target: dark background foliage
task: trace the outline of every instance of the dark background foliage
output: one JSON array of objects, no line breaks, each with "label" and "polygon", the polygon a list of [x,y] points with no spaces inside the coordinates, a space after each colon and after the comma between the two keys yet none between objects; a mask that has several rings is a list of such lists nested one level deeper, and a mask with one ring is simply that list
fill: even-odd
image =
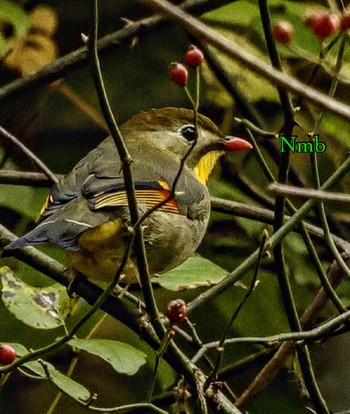
[{"label": "dark background foliage", "polygon": [[[15,135],[30,148],[57,174],[67,173],[77,161],[106,136],[93,81],[90,64],[86,63],[69,71],[64,78],[49,86],[45,83],[0,100],[0,124]],[[165,21],[153,27],[145,27],[134,37],[101,55],[102,72],[111,104],[119,124],[141,110],[166,106],[190,106],[185,94],[167,78],[169,62],[181,61],[190,43],[197,42],[182,26]],[[209,65],[203,67],[200,110],[214,120],[224,132],[249,138],[245,129],[232,120],[236,117],[248,118],[269,131],[279,131],[283,124],[283,112],[275,85],[240,66],[233,60],[209,47],[206,51]],[[97,395],[103,407],[142,401],[145,397],[154,362],[154,353],[137,334],[109,316],[95,333],[94,337],[123,340],[148,353],[148,363],[134,376],[120,375],[98,357],[81,353],[72,377]],[[260,245],[263,228],[272,234],[272,226],[261,220],[251,220],[214,210],[208,233],[198,253],[231,272]],[[289,331],[274,263],[271,259],[262,265],[258,278],[259,283],[240,313],[229,333],[230,337],[266,336]],[[225,157],[215,171],[209,183],[210,193],[215,196],[273,210],[274,198],[266,189],[268,183],[253,153]],[[206,2],[207,11],[201,15],[202,20],[242,48],[269,63],[258,6],[256,1],[238,0],[219,2]],[[305,82],[312,71],[320,51],[320,42],[303,23],[304,13],[310,8],[336,7],[335,2],[277,1],[268,2],[274,20],[284,18],[295,24],[296,32],[291,48],[280,47],[284,70]],[[349,337],[346,332],[341,335],[310,346],[317,381],[331,411],[348,410],[350,406],[348,353]],[[81,35],[89,33],[89,8],[86,1],[44,1],[58,20],[57,31],[35,33],[38,37],[29,39],[29,49],[34,49],[44,60],[57,52],[60,57],[83,46]],[[306,406],[313,407],[307,396],[296,357],[290,357],[270,385],[248,404],[249,413],[304,413]],[[0,222],[19,236],[33,227],[48,192],[45,188],[0,184]],[[33,381],[16,371],[4,384],[0,401],[0,411],[6,413],[46,413],[59,391],[46,381]],[[292,232],[284,240],[285,259],[299,315],[306,310],[321,286],[312,261],[300,235]],[[241,287],[232,286],[213,300],[189,315],[203,343],[219,339],[234,311],[247,291]],[[316,131],[327,145],[327,151],[318,157],[322,183],[343,163],[350,142],[348,123],[326,111]],[[222,366],[231,367],[240,363],[226,379],[238,397],[254,378],[270,357],[266,354],[248,364],[245,359],[263,349],[260,345],[243,344],[230,347],[225,354]],[[151,15],[152,11],[137,2],[100,0],[100,37],[116,31],[129,22]],[[54,340],[58,335],[56,331],[34,330],[16,319],[1,305],[0,310],[1,342],[16,342],[35,349]],[[291,183],[300,186],[313,187],[314,183],[309,154],[292,154],[291,159]],[[33,163],[5,139],[1,138],[0,161],[3,169],[34,170]],[[349,240],[349,215],[347,206],[328,202],[326,209],[331,231],[345,240]],[[13,258],[3,258],[2,263],[8,266],[27,283],[36,286],[48,286],[52,280]],[[296,118],[302,127],[296,127],[295,132],[307,140],[307,133],[313,130],[320,110],[303,101]],[[332,78],[330,68],[334,68],[339,49],[336,45],[312,83],[318,90],[328,93]],[[189,302],[207,288],[199,288],[174,293],[156,286],[156,297],[161,311],[169,300],[178,296]],[[259,137],[258,143],[272,171],[276,173],[279,167],[278,143]],[[347,38],[342,69],[336,96],[347,104],[350,54]],[[156,383],[156,393],[172,387],[177,373],[162,361]],[[1,69],[0,81],[3,86],[31,70],[18,64],[9,69],[5,59]],[[69,348],[48,355],[57,368],[66,373],[73,355]],[[54,412],[81,413],[89,411],[64,395]],[[326,270],[334,258],[323,240],[317,239],[315,245]],[[337,291],[345,307],[349,305],[349,282],[345,280]],[[335,315],[334,307],[327,305],[315,319],[316,324]],[[80,332],[82,336],[87,335],[104,313],[100,310]],[[64,263],[63,254],[53,247],[44,246],[39,249]],[[39,5],[36,1],[18,2],[28,16]],[[82,303],[67,325],[72,325],[89,306]],[[349,179],[343,179],[334,190],[349,194]],[[315,208],[308,218],[309,222],[320,226],[319,213]],[[228,77],[234,96],[223,86],[222,79]],[[249,272],[242,281],[248,287],[254,272]],[[194,412],[200,412],[195,400],[189,404]],[[20,21],[20,15],[13,14],[14,22]],[[40,69],[39,59],[36,54],[33,59]],[[188,353],[188,343],[179,342]],[[297,198],[292,200],[298,206],[303,203]],[[12,37],[5,34],[4,45]],[[193,77],[188,87],[194,88]]]}]

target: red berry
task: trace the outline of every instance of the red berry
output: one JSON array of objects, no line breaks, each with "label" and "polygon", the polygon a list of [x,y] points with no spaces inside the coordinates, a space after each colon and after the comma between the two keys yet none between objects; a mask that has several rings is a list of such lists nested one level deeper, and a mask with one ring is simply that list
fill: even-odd
[{"label": "red berry", "polygon": [[344,12],[341,17],[341,30],[344,31],[348,30],[350,27],[350,8],[347,8]]},{"label": "red berry", "polygon": [[188,50],[185,56],[186,62],[193,68],[195,68],[199,66],[203,63],[204,59],[204,55],[202,51],[200,49],[193,45],[191,45]]},{"label": "red berry", "polygon": [[335,14],[331,14],[327,11],[322,11],[320,12],[315,12],[310,14],[307,19],[306,23],[312,30],[317,37],[322,40],[335,33],[340,27],[340,20],[339,16]]},{"label": "red berry", "polygon": [[184,300],[180,299],[176,299],[171,301],[167,304],[166,310],[166,314],[169,320],[171,325],[173,325],[177,324],[181,322],[187,317],[187,313],[186,304]]},{"label": "red berry", "polygon": [[272,33],[275,40],[279,43],[284,45],[288,45],[290,42],[294,34],[295,30],[293,25],[287,21],[282,21],[282,20],[278,22],[272,27]]},{"label": "red berry", "polygon": [[186,85],[188,77],[188,72],[187,67],[180,63],[172,63],[169,70],[169,75],[173,82],[174,82],[178,85],[183,87]]},{"label": "red berry", "polygon": [[8,344],[1,344],[0,349],[0,363],[4,365],[8,365],[15,361],[16,356],[16,352],[12,345]]}]

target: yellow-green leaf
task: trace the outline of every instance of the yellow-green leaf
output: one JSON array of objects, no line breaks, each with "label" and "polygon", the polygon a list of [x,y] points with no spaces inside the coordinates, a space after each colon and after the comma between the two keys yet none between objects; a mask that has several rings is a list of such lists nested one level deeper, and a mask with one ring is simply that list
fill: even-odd
[{"label": "yellow-green leaf", "polygon": [[134,375],[138,370],[146,361],[146,355],[142,352],[128,344],[114,340],[100,339],[74,339],[68,342],[73,347],[83,350],[100,357],[110,364],[117,372],[129,375]]},{"label": "yellow-green leaf", "polygon": [[163,274],[157,278],[153,278],[152,281],[171,291],[176,291],[196,288],[202,286],[209,286],[213,284],[216,284],[224,278],[228,273],[226,270],[210,261],[199,256],[195,256],[188,259],[181,265]]},{"label": "yellow-green leaf", "polygon": [[51,329],[56,328],[62,325],[65,317],[68,313],[70,300],[64,287],[58,284],[43,288],[36,288],[28,285],[14,275],[8,267],[1,267],[0,272],[2,283],[2,298],[3,302],[7,308],[15,317],[31,327],[39,329]]}]

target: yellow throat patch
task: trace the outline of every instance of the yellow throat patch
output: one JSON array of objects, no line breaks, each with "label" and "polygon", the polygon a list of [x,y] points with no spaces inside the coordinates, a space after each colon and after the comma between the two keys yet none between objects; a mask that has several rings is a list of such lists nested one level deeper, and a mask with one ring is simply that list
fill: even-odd
[{"label": "yellow throat patch", "polygon": [[208,153],[203,156],[195,167],[194,170],[195,175],[198,180],[204,185],[207,183],[209,176],[214,168],[220,156],[224,154],[224,151],[214,151]]}]

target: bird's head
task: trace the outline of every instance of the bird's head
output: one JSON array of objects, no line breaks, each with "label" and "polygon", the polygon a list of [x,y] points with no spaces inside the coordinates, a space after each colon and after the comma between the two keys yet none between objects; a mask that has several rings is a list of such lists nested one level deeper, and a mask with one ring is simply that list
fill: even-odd
[{"label": "bird's head", "polygon": [[210,119],[203,115],[198,114],[196,120],[194,110],[168,107],[170,108],[153,109],[149,111],[137,114],[122,126],[122,133],[126,132],[127,136],[140,141],[147,139],[148,144],[170,152],[180,161],[186,156],[186,164],[189,168],[193,169],[199,181],[205,184],[219,157],[227,151],[235,151],[249,149],[253,147],[249,142],[237,137],[224,136],[218,128]]}]

